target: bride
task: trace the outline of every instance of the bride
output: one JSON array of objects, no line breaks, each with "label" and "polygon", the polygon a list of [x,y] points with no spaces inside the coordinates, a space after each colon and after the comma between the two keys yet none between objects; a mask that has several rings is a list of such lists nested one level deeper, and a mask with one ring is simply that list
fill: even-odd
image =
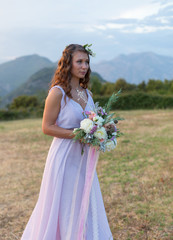
[{"label": "bride", "polygon": [[42,127],[44,134],[50,135],[54,137],[51,145],[48,154],[42,179],[39,195],[37,202],[23,233],[21,240],[108,240],[113,239],[107,219],[96,170],[95,169],[91,183],[91,190],[86,198],[89,200],[83,202],[84,190],[87,183],[88,172],[87,168],[89,159],[91,161],[90,148],[87,144],[84,147],[84,154],[81,155],[82,144],[78,141],[74,143],[73,138],[73,129],[80,127],[80,121],[84,119],[82,112],[91,110],[94,105],[91,92],[87,89],[90,77],[90,56],[92,52],[87,45],[70,44],[65,49],[59,62],[52,81],[50,90],[45,103],[45,107],[43,117]]}]

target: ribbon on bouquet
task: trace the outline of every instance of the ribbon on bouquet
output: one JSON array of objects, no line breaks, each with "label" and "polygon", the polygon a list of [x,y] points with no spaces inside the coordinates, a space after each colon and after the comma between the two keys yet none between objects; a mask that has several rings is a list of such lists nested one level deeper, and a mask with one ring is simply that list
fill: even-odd
[{"label": "ribbon on bouquet", "polygon": [[87,159],[86,174],[85,178],[85,182],[83,192],[81,205],[79,217],[78,222],[77,240],[79,240],[83,239],[84,232],[85,228],[85,225],[87,217],[89,205],[89,201],[91,189],[93,181],[94,175],[96,168],[97,163],[99,155],[99,151],[95,150],[97,149],[93,147],[90,147]]},{"label": "ribbon on bouquet", "polygon": [[[85,225],[88,213],[90,194],[92,185],[95,172],[97,163],[98,162],[99,152],[94,147],[90,147],[89,150],[88,155],[86,160],[83,153],[82,157],[81,155],[81,160],[76,177],[76,181],[74,186],[72,203],[71,206],[71,212],[68,227],[67,233],[65,239],[65,240],[69,240],[73,239],[80,240],[84,239],[85,227]],[[73,225],[74,227],[75,216],[76,200],[78,188],[79,180],[81,172],[82,166],[83,161],[86,161],[86,167],[85,178],[82,196],[81,201],[79,208],[79,214],[77,220],[75,224],[75,233],[74,232]],[[74,236],[73,234],[75,234],[75,237]]]}]

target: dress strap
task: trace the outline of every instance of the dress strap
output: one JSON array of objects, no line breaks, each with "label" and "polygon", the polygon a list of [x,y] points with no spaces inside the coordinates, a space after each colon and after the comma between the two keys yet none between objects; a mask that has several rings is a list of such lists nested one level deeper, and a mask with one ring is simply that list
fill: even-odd
[{"label": "dress strap", "polygon": [[62,87],[61,87],[57,85],[54,86],[49,90],[49,94],[50,93],[52,89],[57,88],[59,88],[61,91],[63,95],[61,101],[61,107],[64,107],[65,105],[64,96],[65,98],[65,92]]},{"label": "dress strap", "polygon": [[63,89],[63,88],[58,85],[56,85],[52,87],[49,91],[49,92],[54,88],[59,88],[61,91],[63,95],[64,98],[65,93]]}]

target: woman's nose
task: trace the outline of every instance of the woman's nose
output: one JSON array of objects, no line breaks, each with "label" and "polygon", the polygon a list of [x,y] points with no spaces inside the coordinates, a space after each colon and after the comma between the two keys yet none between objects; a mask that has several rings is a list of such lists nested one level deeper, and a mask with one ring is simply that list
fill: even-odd
[{"label": "woman's nose", "polygon": [[88,68],[88,64],[87,63],[83,63],[82,66],[83,69],[87,69]]}]

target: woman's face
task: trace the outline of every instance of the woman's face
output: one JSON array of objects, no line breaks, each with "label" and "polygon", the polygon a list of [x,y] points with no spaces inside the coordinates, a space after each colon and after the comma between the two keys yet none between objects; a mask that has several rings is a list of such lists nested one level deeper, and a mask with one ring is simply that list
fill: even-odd
[{"label": "woman's face", "polygon": [[75,52],[74,53],[72,59],[72,66],[71,73],[73,78],[79,78],[77,79],[84,78],[89,68],[89,59],[87,54],[83,52],[79,51]]}]

